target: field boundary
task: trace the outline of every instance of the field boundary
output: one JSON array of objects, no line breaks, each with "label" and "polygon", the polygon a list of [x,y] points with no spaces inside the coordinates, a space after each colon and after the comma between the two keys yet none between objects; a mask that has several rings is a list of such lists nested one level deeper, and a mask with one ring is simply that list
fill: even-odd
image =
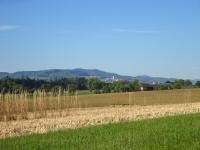
[{"label": "field boundary", "polygon": [[[45,133],[51,131],[55,131],[63,129],[72,128],[72,129],[90,126],[97,125],[129,121],[139,120],[151,118],[156,118],[160,117],[177,115],[181,114],[185,114],[200,113],[200,103],[188,103],[186,104],[175,104],[161,105],[139,106],[115,106],[101,107],[85,108],[81,108],[67,109],[66,112],[62,111],[63,115],[61,115],[59,111],[53,113],[54,115],[53,117],[50,112],[47,112],[49,117],[37,119],[21,120],[12,121],[4,122],[0,122],[0,138],[4,138],[16,136],[27,135],[35,133]],[[34,115],[30,113],[29,115]]]}]

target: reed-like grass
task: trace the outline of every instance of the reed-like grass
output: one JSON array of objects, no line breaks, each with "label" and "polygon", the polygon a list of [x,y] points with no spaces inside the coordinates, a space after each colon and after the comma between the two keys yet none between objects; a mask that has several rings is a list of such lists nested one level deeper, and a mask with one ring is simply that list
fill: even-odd
[{"label": "reed-like grass", "polygon": [[43,91],[35,91],[33,95],[29,95],[28,93],[24,92],[20,94],[14,94],[10,93],[6,94],[0,94],[0,121],[5,121],[23,119],[28,119],[29,113],[34,114],[34,118],[39,118],[47,116],[47,112],[51,111],[52,112],[56,111],[56,114],[59,110],[61,116],[63,115],[61,111],[72,108],[95,107],[100,107],[112,105],[151,105],[166,104],[187,103],[196,102],[200,102],[200,89],[184,89],[182,90],[155,91],[147,92],[138,92],[122,93],[100,94],[80,95],[76,94],[73,96],[68,96],[67,92],[61,93],[61,90],[56,96],[51,93],[46,93]]},{"label": "reed-like grass", "polygon": [[24,92],[20,94],[14,94],[10,93],[2,95],[1,93],[0,98],[0,121],[5,121],[23,119],[28,119],[28,117],[29,113],[30,113],[34,114],[34,118],[39,118],[44,117],[47,115],[47,111],[51,111],[53,112],[54,110],[59,111],[77,106],[75,96],[68,96],[59,94],[56,96],[50,94],[50,95],[46,93],[43,91],[36,91],[32,94],[34,95],[29,95],[28,93]]}]

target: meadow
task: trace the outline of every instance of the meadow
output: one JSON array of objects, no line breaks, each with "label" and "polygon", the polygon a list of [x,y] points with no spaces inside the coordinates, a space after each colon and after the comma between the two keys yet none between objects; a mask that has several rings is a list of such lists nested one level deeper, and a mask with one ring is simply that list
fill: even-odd
[{"label": "meadow", "polygon": [[200,102],[200,89],[195,89],[170,90],[162,91],[156,91],[134,92],[121,93],[101,94],[93,94],[79,95],[77,94],[73,96],[69,96],[66,94],[62,95],[60,94],[57,96],[49,95],[43,91],[39,91],[35,92],[33,96],[31,96],[26,93],[22,93],[17,95],[15,94],[10,94],[0,95],[0,121],[7,121],[12,120],[27,119],[28,113],[35,113],[35,118],[39,118],[46,117],[48,111],[60,111],[72,108],[78,108],[99,107],[121,105],[142,105],[140,106],[153,105],[172,104],[187,103]]},{"label": "meadow", "polygon": [[134,122],[128,122],[113,124],[98,126],[76,129],[70,129],[54,132],[49,132],[45,134],[35,134],[28,136],[17,137],[4,139],[0,139],[0,149],[5,150],[30,150],[34,149],[41,150],[45,149],[54,150],[58,149],[83,150],[87,149],[90,150],[94,149],[97,150],[103,149],[116,150],[145,149],[200,149],[200,114],[194,114],[190,115],[183,115],[179,116],[167,117],[156,119],[151,119]]}]

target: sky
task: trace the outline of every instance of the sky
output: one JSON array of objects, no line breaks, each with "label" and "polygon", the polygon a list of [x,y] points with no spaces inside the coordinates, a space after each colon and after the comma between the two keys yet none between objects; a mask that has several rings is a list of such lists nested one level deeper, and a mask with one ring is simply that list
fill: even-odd
[{"label": "sky", "polygon": [[98,69],[110,72],[133,76],[142,75],[147,75],[159,77],[172,77],[188,79],[200,79],[200,0],[94,0],[0,0],[0,72],[12,72],[26,70],[61,69],[71,69],[75,68]]}]

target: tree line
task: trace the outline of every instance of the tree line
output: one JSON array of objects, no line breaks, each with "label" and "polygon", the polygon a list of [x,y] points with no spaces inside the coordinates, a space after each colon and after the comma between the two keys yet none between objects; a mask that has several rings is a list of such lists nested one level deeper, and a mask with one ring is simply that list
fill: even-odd
[{"label": "tree line", "polygon": [[[75,94],[76,91],[87,90],[88,90],[92,93],[97,93],[95,94],[102,93],[125,92],[140,91],[141,87],[141,83],[137,80],[136,80],[132,82],[124,81],[120,81],[111,83],[107,83],[103,81],[96,78],[87,79],[85,78],[67,78],[56,80],[49,81],[43,80],[29,79],[31,78],[14,79],[9,77],[5,77],[7,78],[0,79],[0,93],[2,94],[9,93],[13,93],[17,94],[22,92],[25,91],[29,93],[32,93],[37,90],[41,90],[47,92],[57,93],[60,91],[66,91],[70,94]],[[196,87],[200,88],[200,81],[197,81],[195,85],[194,86],[190,80],[177,80],[174,82],[167,82],[163,84],[160,84],[160,90],[180,89],[187,88],[192,88]]]}]

